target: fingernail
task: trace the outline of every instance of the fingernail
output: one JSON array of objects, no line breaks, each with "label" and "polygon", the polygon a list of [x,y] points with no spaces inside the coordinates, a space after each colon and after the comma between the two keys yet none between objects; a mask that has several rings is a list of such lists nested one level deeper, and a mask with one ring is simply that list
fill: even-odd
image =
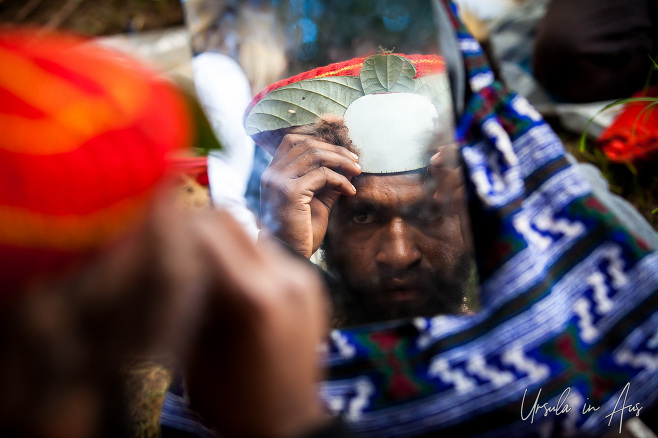
[{"label": "fingernail", "polygon": [[351,185],[353,193],[354,192],[356,192],[356,188],[355,187],[352,183]]},{"label": "fingernail", "polygon": [[356,163],[356,162],[354,163],[358,170],[360,171],[362,169],[360,165],[358,164],[360,163]]},{"label": "fingernail", "polygon": [[441,154],[445,146],[441,146],[435,154],[431,157],[430,162],[432,164],[436,164],[437,160],[438,161]]},{"label": "fingernail", "polygon": [[359,157],[358,155],[352,152],[349,153],[352,155],[352,156],[354,160],[358,161]]}]

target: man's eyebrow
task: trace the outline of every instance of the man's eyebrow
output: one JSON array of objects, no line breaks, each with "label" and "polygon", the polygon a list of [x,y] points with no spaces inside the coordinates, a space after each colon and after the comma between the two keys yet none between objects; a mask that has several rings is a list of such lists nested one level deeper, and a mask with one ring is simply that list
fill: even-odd
[{"label": "man's eyebrow", "polygon": [[[386,211],[390,211],[392,207],[365,200],[357,200],[351,199],[343,205],[343,214],[350,214],[355,212],[370,211],[368,212],[380,213]],[[419,201],[396,207],[395,210],[405,214],[414,213],[426,209],[434,209],[439,207],[434,203],[427,200],[419,200]]]},{"label": "man's eyebrow", "polygon": [[413,214],[417,213],[421,211],[429,211],[440,210],[438,205],[436,203],[429,201],[419,201],[417,202],[411,203],[400,207],[401,212],[405,214]]},{"label": "man's eyebrow", "polygon": [[381,205],[376,202],[371,201],[366,199],[360,199],[348,198],[341,206],[341,214],[349,215],[350,214],[366,211],[369,212],[378,213],[386,209],[386,206]]},{"label": "man's eyebrow", "polygon": [[405,208],[411,209],[432,208],[438,207],[438,205],[432,200],[426,199],[424,199],[408,204]]},{"label": "man's eyebrow", "polygon": [[371,211],[377,211],[382,209],[382,206],[372,202],[372,201],[353,199],[351,199],[343,205],[346,211],[350,212],[366,210]]}]

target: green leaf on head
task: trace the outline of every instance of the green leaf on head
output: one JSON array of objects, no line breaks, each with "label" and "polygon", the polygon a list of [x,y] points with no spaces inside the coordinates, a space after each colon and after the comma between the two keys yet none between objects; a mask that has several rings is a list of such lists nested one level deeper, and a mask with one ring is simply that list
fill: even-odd
[{"label": "green leaf on head", "polygon": [[373,55],[365,60],[360,72],[360,78],[364,93],[368,94],[392,92],[414,93],[416,85],[413,79],[416,73],[416,69],[412,62],[406,58],[396,55]]},{"label": "green leaf on head", "polygon": [[275,90],[266,95],[251,111],[246,121],[245,126],[248,136],[267,131],[314,123],[316,118],[328,113],[342,117],[348,106],[355,100],[364,95],[360,79],[352,76],[337,76],[314,79],[302,80]]}]

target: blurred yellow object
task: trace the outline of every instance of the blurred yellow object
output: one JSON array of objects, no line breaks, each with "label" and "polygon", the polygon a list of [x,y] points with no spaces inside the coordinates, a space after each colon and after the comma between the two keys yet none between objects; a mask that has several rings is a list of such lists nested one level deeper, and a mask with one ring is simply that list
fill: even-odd
[{"label": "blurred yellow object", "polygon": [[463,6],[459,10],[461,19],[471,34],[475,37],[477,41],[481,42],[486,41],[489,37],[490,33],[490,29],[488,23],[484,20],[481,19],[472,11],[468,8]]}]

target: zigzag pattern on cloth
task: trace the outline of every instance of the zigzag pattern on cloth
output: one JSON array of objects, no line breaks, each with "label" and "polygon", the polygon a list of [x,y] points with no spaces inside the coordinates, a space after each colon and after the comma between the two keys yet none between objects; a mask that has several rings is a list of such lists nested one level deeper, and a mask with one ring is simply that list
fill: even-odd
[{"label": "zigzag pattern on cloth", "polygon": [[[558,434],[596,435],[610,431],[607,415],[614,410],[619,393],[629,384],[628,400],[641,401],[644,406],[654,403],[658,395],[658,257],[643,241],[632,236],[591,192],[589,184],[569,162],[558,138],[527,101],[496,82],[477,43],[452,15],[473,92],[458,129],[471,197],[470,213],[478,249],[476,256],[480,276],[482,311],[475,316],[446,316],[334,331],[327,359],[330,375],[320,391],[330,409],[346,418],[358,433],[376,437],[428,436],[441,432],[449,436],[532,436]],[[542,401],[555,405],[566,388],[570,388],[568,402],[574,408],[567,414],[548,419],[522,420],[522,401],[527,389],[526,415],[541,388]],[[585,415],[579,410],[585,401],[600,410]]]}]

